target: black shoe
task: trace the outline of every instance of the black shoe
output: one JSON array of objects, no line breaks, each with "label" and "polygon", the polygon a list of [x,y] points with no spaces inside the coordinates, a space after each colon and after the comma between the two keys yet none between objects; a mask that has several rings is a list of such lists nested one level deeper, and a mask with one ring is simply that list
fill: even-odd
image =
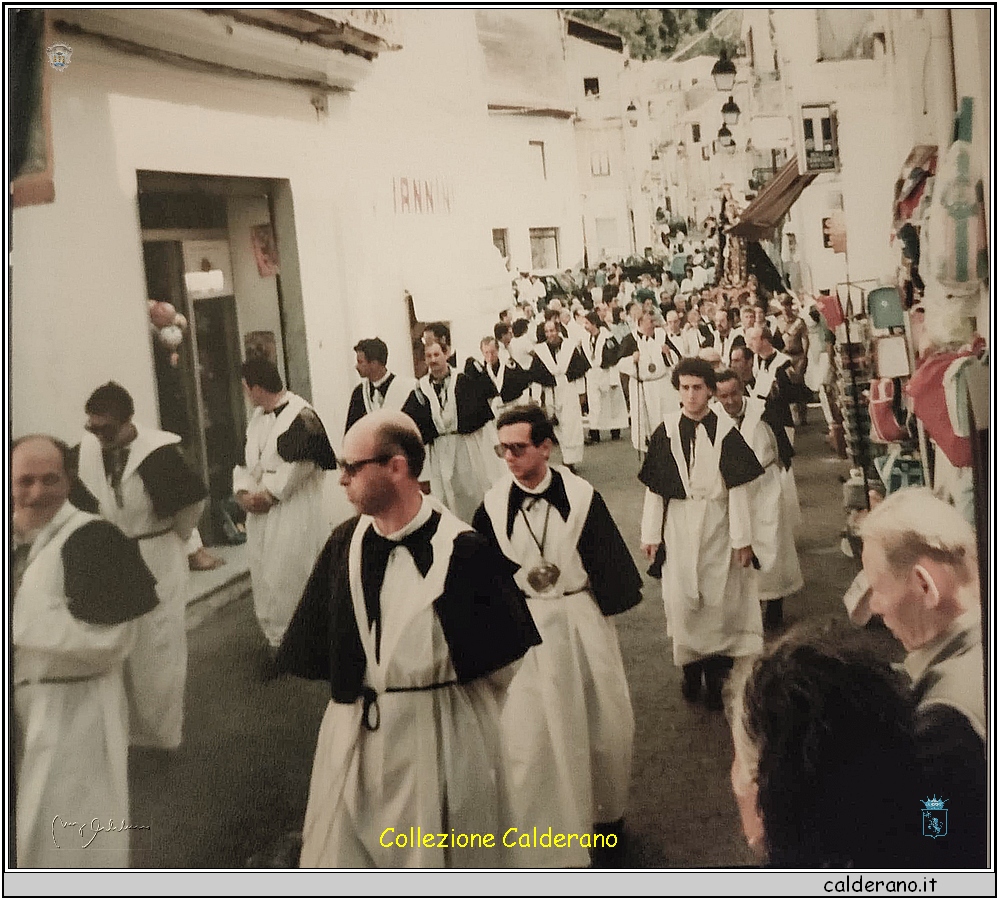
[{"label": "black shoe", "polygon": [[765,601],[765,608],[763,620],[764,628],[769,630],[779,628],[783,623],[783,599],[779,598],[773,600]]},{"label": "black shoe", "polygon": [[601,439],[599,430],[589,430],[589,444],[600,443]]},{"label": "black shoe", "polygon": [[702,667],[700,663],[694,663],[683,666],[683,680],[681,686],[681,691],[683,698],[689,702],[695,702],[700,694],[702,677]]},{"label": "black shoe", "polygon": [[704,672],[706,688],[705,706],[712,711],[720,711],[724,710],[723,689],[725,681],[733,665],[733,658],[724,656],[716,656],[704,661]]},{"label": "black shoe", "polygon": [[621,438],[621,433],[620,429],[611,429],[611,441],[619,441]]}]

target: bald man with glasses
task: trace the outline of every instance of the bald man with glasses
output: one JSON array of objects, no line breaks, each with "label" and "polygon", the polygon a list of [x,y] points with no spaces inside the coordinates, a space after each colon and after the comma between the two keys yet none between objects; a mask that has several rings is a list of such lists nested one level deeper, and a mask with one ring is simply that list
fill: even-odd
[{"label": "bald man with glasses", "polygon": [[[520,658],[541,639],[503,556],[435,499],[422,493],[418,479],[424,460],[424,445],[415,423],[402,413],[383,410],[364,415],[344,436],[339,479],[358,514],[337,528],[322,551],[276,658],[279,671],[330,683],[330,698],[319,733],[303,833],[301,867],[491,868],[510,864],[500,840],[461,847],[437,840],[439,833],[500,834],[511,825],[500,734],[500,709]],[[410,828],[433,837],[429,842],[411,839]]]}]

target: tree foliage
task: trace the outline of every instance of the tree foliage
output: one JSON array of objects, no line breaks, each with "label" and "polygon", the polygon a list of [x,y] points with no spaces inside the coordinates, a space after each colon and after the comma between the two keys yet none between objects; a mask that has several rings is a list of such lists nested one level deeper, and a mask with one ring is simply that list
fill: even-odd
[{"label": "tree foliage", "polygon": [[721,9],[709,8],[585,8],[568,11],[574,18],[608,29],[621,35],[629,46],[631,58],[646,60],[669,57],[684,42],[706,30],[712,18]]}]

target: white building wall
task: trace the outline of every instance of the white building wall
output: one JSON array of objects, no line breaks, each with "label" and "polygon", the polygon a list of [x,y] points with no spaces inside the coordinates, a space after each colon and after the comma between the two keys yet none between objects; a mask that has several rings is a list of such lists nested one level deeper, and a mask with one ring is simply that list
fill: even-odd
[{"label": "white building wall", "polygon": [[[403,372],[411,370],[404,288],[436,312],[492,324],[507,276],[496,269],[490,238],[491,216],[482,215],[483,145],[488,127],[472,13],[399,11],[406,49],[381,55],[353,95],[331,95],[328,114],[317,114],[306,91],[294,87],[190,72],[107,50],[94,40],[74,37],[72,66],[51,81],[56,202],[14,211],[12,265],[12,433],[42,430],[73,440],[79,435],[83,402],[95,385],[115,377],[135,396],[138,420],[157,422],[137,200],[136,170],[287,179],[293,211],[313,399],[333,435],[338,437],[348,396],[356,381],[351,348],[356,339],[378,333],[389,343],[392,366]],[[449,188],[451,203],[432,212],[399,212],[393,190],[401,177],[435,181]],[[579,252],[579,239],[566,221],[550,221],[541,223],[562,225],[567,253]],[[560,176],[550,195],[563,195],[570,184]],[[565,217],[573,214],[571,200],[562,199]],[[559,155],[572,156],[552,134]]]}]

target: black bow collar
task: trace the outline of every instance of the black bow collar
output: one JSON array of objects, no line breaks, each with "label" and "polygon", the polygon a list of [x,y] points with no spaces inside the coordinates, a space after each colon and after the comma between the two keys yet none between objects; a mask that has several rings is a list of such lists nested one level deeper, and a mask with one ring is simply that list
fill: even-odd
[{"label": "black bow collar", "polygon": [[433,548],[431,543],[441,520],[441,512],[434,510],[427,522],[399,541],[393,541],[377,533],[373,527],[369,527],[362,538],[361,557],[361,576],[364,599],[370,625],[376,625],[376,658],[380,653],[381,621],[380,595],[390,554],[395,547],[403,546],[409,551],[421,576],[425,578],[433,563]]},{"label": "black bow collar", "polygon": [[558,511],[564,522],[568,520],[570,509],[570,505],[562,476],[558,471],[551,469],[551,483],[543,492],[536,494],[525,491],[515,481],[511,484],[507,515],[507,536],[511,537],[515,518],[518,512],[527,501],[531,500],[544,499]]}]

